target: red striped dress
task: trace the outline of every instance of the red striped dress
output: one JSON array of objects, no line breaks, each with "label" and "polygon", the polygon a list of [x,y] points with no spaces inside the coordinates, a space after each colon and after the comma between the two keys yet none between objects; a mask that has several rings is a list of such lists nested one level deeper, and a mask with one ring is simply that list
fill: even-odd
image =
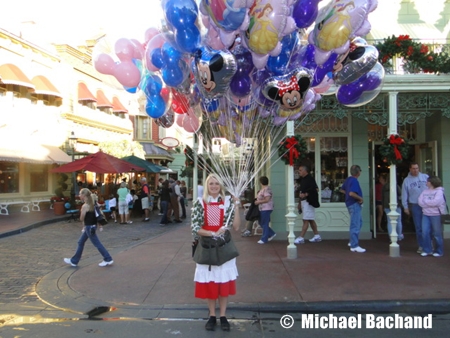
[{"label": "red striped dress", "polygon": [[[195,297],[205,299],[216,299],[219,297],[227,297],[236,294],[236,279],[238,275],[236,264],[236,260],[235,258],[219,266],[211,266],[211,271],[209,265],[196,264],[195,277],[194,275],[195,287]],[[212,202],[205,204],[201,200],[204,210],[204,224],[201,229],[216,232],[224,225],[224,216],[225,206],[223,202]]]}]

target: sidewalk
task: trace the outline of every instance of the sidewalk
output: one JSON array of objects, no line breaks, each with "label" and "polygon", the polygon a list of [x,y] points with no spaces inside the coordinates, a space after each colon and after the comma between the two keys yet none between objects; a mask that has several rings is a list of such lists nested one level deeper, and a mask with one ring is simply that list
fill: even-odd
[{"label": "sidewalk", "polygon": [[[361,241],[361,245],[368,250],[362,254],[349,252],[346,240],[332,240],[298,245],[298,259],[286,259],[287,242],[275,240],[265,245],[256,244],[258,237],[241,238],[239,233],[233,233],[240,255],[237,259],[239,274],[237,282],[237,294],[229,299],[229,313],[236,318],[251,316],[253,311],[278,313],[301,312],[355,312],[364,313],[387,312],[409,312],[434,313],[450,311],[450,289],[448,285],[450,274],[450,256],[436,257],[422,257],[416,253],[415,235],[408,235],[401,243],[401,258],[390,258],[387,234],[376,240]],[[193,316],[193,311],[198,310],[200,317],[207,317],[206,301],[193,298],[194,287],[193,278],[195,265],[191,257],[190,225],[186,222],[180,225],[169,227],[166,233],[133,246],[112,252],[114,265],[104,268],[98,268],[99,257],[83,260],[78,267],[62,266],[42,278],[36,288],[37,293],[44,302],[58,308],[82,314],[100,306],[112,307],[116,310],[103,315],[113,317],[128,317],[151,318],[177,316]],[[55,216],[47,212],[33,213],[35,221],[55,221]],[[0,221],[0,236],[5,234],[5,225],[3,217]],[[27,217],[23,227],[31,226]],[[20,227],[19,221],[15,221],[16,232]],[[450,240],[445,240],[445,246],[450,248]]]}]

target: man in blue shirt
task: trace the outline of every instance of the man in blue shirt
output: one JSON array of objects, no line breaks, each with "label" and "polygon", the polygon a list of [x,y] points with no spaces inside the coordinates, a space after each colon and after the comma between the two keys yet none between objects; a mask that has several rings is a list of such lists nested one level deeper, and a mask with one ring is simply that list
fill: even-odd
[{"label": "man in blue shirt", "polygon": [[362,207],[363,203],[362,190],[360,185],[358,179],[361,173],[361,167],[358,165],[352,165],[350,169],[350,176],[345,180],[341,188],[341,192],[345,194],[345,203],[347,207],[350,217],[350,251],[355,252],[362,253],[366,251],[366,249],[359,247],[359,234],[363,223],[362,218]]}]

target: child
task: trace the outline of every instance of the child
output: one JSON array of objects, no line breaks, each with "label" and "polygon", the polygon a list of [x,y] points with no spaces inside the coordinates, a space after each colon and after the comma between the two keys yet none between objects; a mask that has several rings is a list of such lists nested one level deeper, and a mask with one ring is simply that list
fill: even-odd
[{"label": "child", "polygon": [[111,218],[114,219],[114,222],[117,223],[116,210],[117,205],[117,201],[113,194],[110,194],[109,198],[109,208],[111,211]]}]

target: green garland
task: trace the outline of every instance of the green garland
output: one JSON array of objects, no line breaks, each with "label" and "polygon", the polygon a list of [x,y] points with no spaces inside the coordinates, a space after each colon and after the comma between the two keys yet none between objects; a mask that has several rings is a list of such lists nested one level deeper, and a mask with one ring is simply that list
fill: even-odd
[{"label": "green garland", "polygon": [[278,154],[281,160],[287,165],[291,165],[298,164],[302,159],[306,157],[307,149],[307,145],[305,140],[299,135],[292,136],[286,137],[279,143]]},{"label": "green garland", "polygon": [[393,134],[386,138],[383,144],[379,147],[379,152],[383,159],[386,159],[389,164],[393,164],[398,165],[402,163],[405,158],[408,158],[409,152],[409,146],[407,141],[396,134]]},{"label": "green garland", "polygon": [[397,57],[403,58],[403,69],[410,73],[417,73],[421,72],[428,73],[443,74],[450,73],[450,58],[448,54],[444,52],[440,53],[436,53],[429,50],[429,46],[412,40],[408,35],[401,35],[397,37],[394,35],[375,45],[379,52],[379,62],[386,68],[392,68],[392,58]]}]

